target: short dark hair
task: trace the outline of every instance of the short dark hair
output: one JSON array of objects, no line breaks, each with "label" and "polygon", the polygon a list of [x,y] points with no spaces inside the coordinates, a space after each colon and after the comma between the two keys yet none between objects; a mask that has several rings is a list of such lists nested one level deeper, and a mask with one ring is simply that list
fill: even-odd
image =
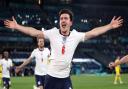
[{"label": "short dark hair", "polygon": [[60,9],[59,16],[60,18],[61,14],[68,14],[70,16],[70,20],[73,21],[73,16],[74,16],[72,11],[68,9],[62,9],[61,11]]}]

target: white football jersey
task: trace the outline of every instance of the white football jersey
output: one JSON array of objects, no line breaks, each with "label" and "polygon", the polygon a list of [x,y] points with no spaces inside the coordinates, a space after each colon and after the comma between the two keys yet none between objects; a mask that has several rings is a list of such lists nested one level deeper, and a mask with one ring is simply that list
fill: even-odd
[{"label": "white football jersey", "polygon": [[48,48],[45,48],[41,51],[37,48],[32,51],[34,52],[32,52],[30,57],[35,59],[36,63],[35,70],[35,75],[46,75],[47,74],[47,70],[48,58],[50,54],[50,52]]},{"label": "white football jersey", "polygon": [[78,32],[75,30],[71,31],[69,36],[64,36],[60,34],[59,29],[55,28],[52,29],[44,31],[44,34],[45,38],[50,40],[51,52],[51,61],[48,67],[48,74],[54,77],[60,78],[64,78],[68,77],[70,73],[70,69],[71,69],[70,67],[73,55],[76,48],[79,43],[79,42],[84,41],[85,35],[85,33],[79,32]]},{"label": "white football jersey", "polygon": [[13,66],[12,61],[11,59],[5,60],[5,59],[4,57],[1,61],[0,59],[0,66],[1,64],[3,69],[2,70],[2,76],[6,78],[10,78],[10,67],[12,67]]}]

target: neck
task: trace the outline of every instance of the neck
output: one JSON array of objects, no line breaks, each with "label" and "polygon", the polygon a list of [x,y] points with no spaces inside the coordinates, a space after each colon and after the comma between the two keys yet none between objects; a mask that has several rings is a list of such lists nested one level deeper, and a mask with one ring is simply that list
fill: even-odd
[{"label": "neck", "polygon": [[70,31],[60,31],[60,34],[64,36],[69,36],[70,35]]},{"label": "neck", "polygon": [[5,58],[5,60],[8,60],[8,58]]},{"label": "neck", "polygon": [[39,50],[42,51],[44,50],[44,47],[38,47]]}]

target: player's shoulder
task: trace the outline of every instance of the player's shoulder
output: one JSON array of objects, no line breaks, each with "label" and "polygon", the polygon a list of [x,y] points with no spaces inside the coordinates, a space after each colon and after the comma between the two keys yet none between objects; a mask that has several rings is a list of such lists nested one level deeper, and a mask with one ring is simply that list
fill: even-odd
[{"label": "player's shoulder", "polygon": [[74,28],[71,32],[70,30],[70,35],[72,36],[76,35],[75,36],[79,34],[80,33],[76,30]]},{"label": "player's shoulder", "polygon": [[74,28],[71,32],[70,30],[71,34],[75,34],[80,33],[75,29]]},{"label": "player's shoulder", "polygon": [[38,52],[38,48],[37,48],[33,49],[33,51],[31,53],[31,55],[36,55],[34,54]]},{"label": "player's shoulder", "polygon": [[49,48],[44,47],[45,52],[46,51],[50,51]]},{"label": "player's shoulder", "polygon": [[10,62],[12,62],[12,59],[10,58],[7,60]]},{"label": "player's shoulder", "polygon": [[1,61],[5,61],[5,57],[4,59],[3,57]]},{"label": "player's shoulder", "polygon": [[38,48],[35,48],[35,50],[34,48],[32,52],[34,52],[38,51]]},{"label": "player's shoulder", "polygon": [[71,31],[72,36],[73,35],[78,35],[78,36],[82,34],[85,35],[85,33],[83,32],[79,32],[78,30],[74,29]]}]

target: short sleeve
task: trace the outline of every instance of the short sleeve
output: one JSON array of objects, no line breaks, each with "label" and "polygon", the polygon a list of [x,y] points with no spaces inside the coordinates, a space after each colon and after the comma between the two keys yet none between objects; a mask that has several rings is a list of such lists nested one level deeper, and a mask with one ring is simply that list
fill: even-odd
[{"label": "short sleeve", "polygon": [[51,39],[49,38],[53,35],[53,31],[58,28],[55,27],[54,28],[47,30],[44,31],[44,37],[47,39]]},{"label": "short sleeve", "polygon": [[47,48],[48,55],[50,55],[50,50]]},{"label": "short sleeve", "polygon": [[78,32],[78,36],[80,40],[80,41],[84,42],[85,40],[85,33],[81,32]]},{"label": "short sleeve", "polygon": [[35,50],[33,50],[30,56],[32,58],[36,57],[35,56]]},{"label": "short sleeve", "polygon": [[74,34],[76,38],[75,39],[79,42],[84,42],[85,40],[85,33],[76,31],[77,30],[73,30],[73,34]]},{"label": "short sleeve", "polygon": [[10,61],[10,67],[14,66],[13,65],[11,58]]}]

